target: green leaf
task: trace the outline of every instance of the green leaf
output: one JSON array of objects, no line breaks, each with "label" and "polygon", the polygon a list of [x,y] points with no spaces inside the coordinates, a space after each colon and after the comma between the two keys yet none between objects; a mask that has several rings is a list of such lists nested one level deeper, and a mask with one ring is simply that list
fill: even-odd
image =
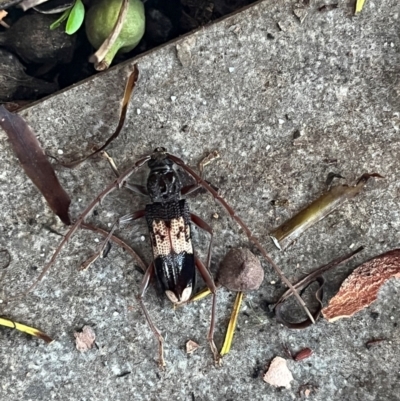
[{"label": "green leaf", "polygon": [[70,35],[74,34],[81,26],[83,22],[85,13],[85,9],[82,0],[77,0],[72,8],[67,21],[66,28],[66,33]]},{"label": "green leaf", "polygon": [[68,9],[63,12],[63,13],[59,18],[50,25],[50,30],[53,30],[59,27],[63,21],[65,21],[68,17],[71,11],[71,9]]}]

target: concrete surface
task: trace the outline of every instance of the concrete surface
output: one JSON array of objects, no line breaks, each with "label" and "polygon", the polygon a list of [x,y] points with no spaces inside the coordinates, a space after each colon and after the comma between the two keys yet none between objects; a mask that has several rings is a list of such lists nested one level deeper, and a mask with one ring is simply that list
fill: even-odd
[{"label": "concrete surface", "polygon": [[[399,74],[400,70],[400,3],[396,0],[367,0],[364,11],[355,18],[347,1],[341,1],[338,8],[328,12],[317,11],[323,1],[299,11],[295,1],[268,0],[137,59],[142,74],[130,107],[125,129],[109,150],[119,166],[126,167],[136,158],[162,145],[194,166],[210,151],[218,148],[222,157],[207,168],[207,178],[215,184],[262,241],[290,280],[362,244],[365,252],[348,264],[327,275],[329,281],[325,301],[334,294],[351,269],[371,257],[399,246],[400,148]],[[38,326],[57,340],[50,346],[12,330],[1,329],[1,400],[189,400],[204,401],[301,399],[301,390],[312,387],[311,400],[400,400],[399,332],[400,308],[400,281],[392,280],[383,287],[377,303],[351,319],[329,324],[324,321],[302,331],[287,330],[268,317],[263,307],[280,295],[284,289],[267,265],[265,283],[260,291],[249,295],[240,318],[232,352],[224,360],[223,367],[215,369],[206,339],[210,305],[209,299],[174,312],[167,302],[162,305],[153,289],[145,301],[155,321],[166,337],[167,370],[160,372],[157,367],[155,342],[134,297],[142,277],[126,254],[114,246],[110,255],[83,274],[76,269],[97,247],[96,235],[79,231],[42,284],[28,296],[3,308],[2,313],[16,320]],[[54,216],[17,164],[5,137],[1,133],[0,216],[0,247],[10,250],[13,259],[1,282],[6,295],[18,293],[33,281],[66,230]],[[22,111],[48,153],[55,155],[62,149],[64,156],[86,154],[93,145],[104,142],[115,127],[128,64],[122,65]],[[296,244],[283,253],[273,248],[267,233],[324,191],[324,180],[330,171],[342,174],[351,183],[364,172],[378,172],[386,178],[369,182],[364,192],[305,234]],[[60,180],[72,196],[72,217],[76,215],[114,176],[104,160],[91,160],[75,170],[59,169]],[[203,194],[190,200],[192,210],[207,219],[215,230],[214,270],[229,247],[248,244],[235,225],[209,197]],[[314,349],[314,356],[301,362],[288,362],[295,379],[290,390],[272,388],[261,380],[265,368],[274,356],[283,356],[282,343],[288,343],[295,352],[306,346]],[[119,215],[140,208],[146,201],[122,192],[109,197],[90,220],[106,228]],[[96,330],[98,348],[82,354],[75,350],[73,332],[87,323]],[[151,253],[144,223],[120,233],[149,262]],[[222,290],[219,295],[217,345],[221,345],[234,295]],[[185,342],[191,338],[202,346],[192,356],[185,355]],[[375,337],[389,340],[367,351],[364,343]],[[205,250],[206,236],[194,233],[199,250]],[[145,170],[134,178],[138,183],[145,179]],[[272,207],[271,200],[279,200],[279,206]],[[175,48],[180,45],[180,62]],[[301,25],[294,11],[304,19]],[[211,218],[216,211],[220,219]]]}]

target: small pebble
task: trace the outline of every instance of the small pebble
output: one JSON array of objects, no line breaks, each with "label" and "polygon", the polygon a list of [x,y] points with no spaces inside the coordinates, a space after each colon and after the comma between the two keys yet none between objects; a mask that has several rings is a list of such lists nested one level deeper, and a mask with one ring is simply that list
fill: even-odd
[{"label": "small pebble", "polygon": [[138,115],[141,114],[141,110],[138,108],[136,111]]},{"label": "small pebble", "polygon": [[234,72],[235,68],[233,67],[229,67],[229,72],[232,73]]},{"label": "small pebble", "polygon": [[176,101],[177,97],[175,96],[171,96],[171,101],[174,102]]},{"label": "small pebble", "polygon": [[84,326],[81,332],[74,332],[75,341],[76,343],[76,347],[79,351],[83,352],[87,351],[93,347],[95,340],[96,336],[94,330],[89,326]]},{"label": "small pebble", "polygon": [[229,251],[221,262],[217,275],[217,282],[232,291],[249,291],[258,289],[262,283],[264,276],[264,271],[258,258],[247,248],[231,248]]},{"label": "small pebble", "polygon": [[190,354],[196,351],[199,347],[199,345],[195,342],[191,340],[189,340],[186,344],[186,353],[189,354]]},{"label": "small pebble", "polygon": [[64,153],[62,149],[58,149],[57,153],[60,155],[62,155]]},{"label": "small pebble", "polygon": [[263,380],[267,383],[275,387],[284,387],[290,390],[291,386],[290,383],[294,380],[292,375],[290,371],[287,366],[287,361],[280,357],[275,357],[272,361],[267,372],[264,374]]}]

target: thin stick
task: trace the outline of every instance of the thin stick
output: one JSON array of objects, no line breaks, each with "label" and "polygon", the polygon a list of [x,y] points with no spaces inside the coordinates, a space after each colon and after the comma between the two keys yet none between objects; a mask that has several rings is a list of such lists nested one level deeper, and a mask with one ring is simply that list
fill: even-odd
[{"label": "thin stick", "polygon": [[31,335],[42,339],[47,343],[49,343],[53,342],[53,339],[46,334],[37,329],[5,318],[0,318],[0,325],[3,326],[15,329],[17,330]]},{"label": "thin stick", "polygon": [[26,11],[31,8],[46,2],[50,0],[25,0],[19,4],[19,7],[23,9],[23,11]]},{"label": "thin stick", "polygon": [[230,320],[228,326],[227,331],[223,345],[222,350],[221,348],[220,355],[222,356],[226,355],[230,351],[233,339],[233,337],[236,327],[239,313],[243,298],[243,292],[238,292],[236,296],[236,297],[233,309]]}]

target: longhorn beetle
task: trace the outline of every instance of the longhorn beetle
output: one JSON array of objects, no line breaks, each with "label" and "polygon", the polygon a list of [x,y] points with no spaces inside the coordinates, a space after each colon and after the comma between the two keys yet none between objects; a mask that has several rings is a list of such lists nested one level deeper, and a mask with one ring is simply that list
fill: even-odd
[{"label": "longhorn beetle", "polygon": [[[36,280],[25,293],[30,292],[40,281],[55,261],[63,247],[82,224],[84,220],[102,200],[106,196],[113,191],[122,187],[126,182],[129,176],[147,163],[150,171],[147,181],[147,187],[129,184],[129,188],[143,195],[149,195],[151,202],[145,209],[122,217],[115,224],[104,242],[103,247],[107,244],[115,229],[121,223],[145,217],[149,228],[153,250],[154,258],[144,275],[140,290],[137,298],[149,325],[159,342],[159,361],[161,366],[165,365],[163,354],[163,339],[160,332],[153,323],[143,302],[143,298],[150,282],[152,275],[156,276],[167,296],[174,304],[181,304],[189,300],[195,284],[195,268],[197,268],[213,295],[212,304],[211,322],[208,334],[208,340],[216,362],[221,359],[213,340],[215,322],[216,300],[216,288],[212,277],[209,272],[213,234],[212,228],[199,217],[190,212],[185,199],[181,199],[181,195],[186,195],[200,187],[205,188],[239,225],[261,253],[273,267],[282,280],[290,289],[313,322],[314,320],[304,302],[276,264],[271,259],[258,240],[235,212],[210,184],[205,181],[179,158],[169,153],[163,148],[159,147],[152,153],[140,159],[130,168],[123,173],[95,198],[83,212],[69,230]],[[211,235],[206,265],[197,258],[193,250],[191,239],[190,221]],[[185,171],[195,180],[195,184],[183,188],[178,175],[174,168],[174,164]]]}]

